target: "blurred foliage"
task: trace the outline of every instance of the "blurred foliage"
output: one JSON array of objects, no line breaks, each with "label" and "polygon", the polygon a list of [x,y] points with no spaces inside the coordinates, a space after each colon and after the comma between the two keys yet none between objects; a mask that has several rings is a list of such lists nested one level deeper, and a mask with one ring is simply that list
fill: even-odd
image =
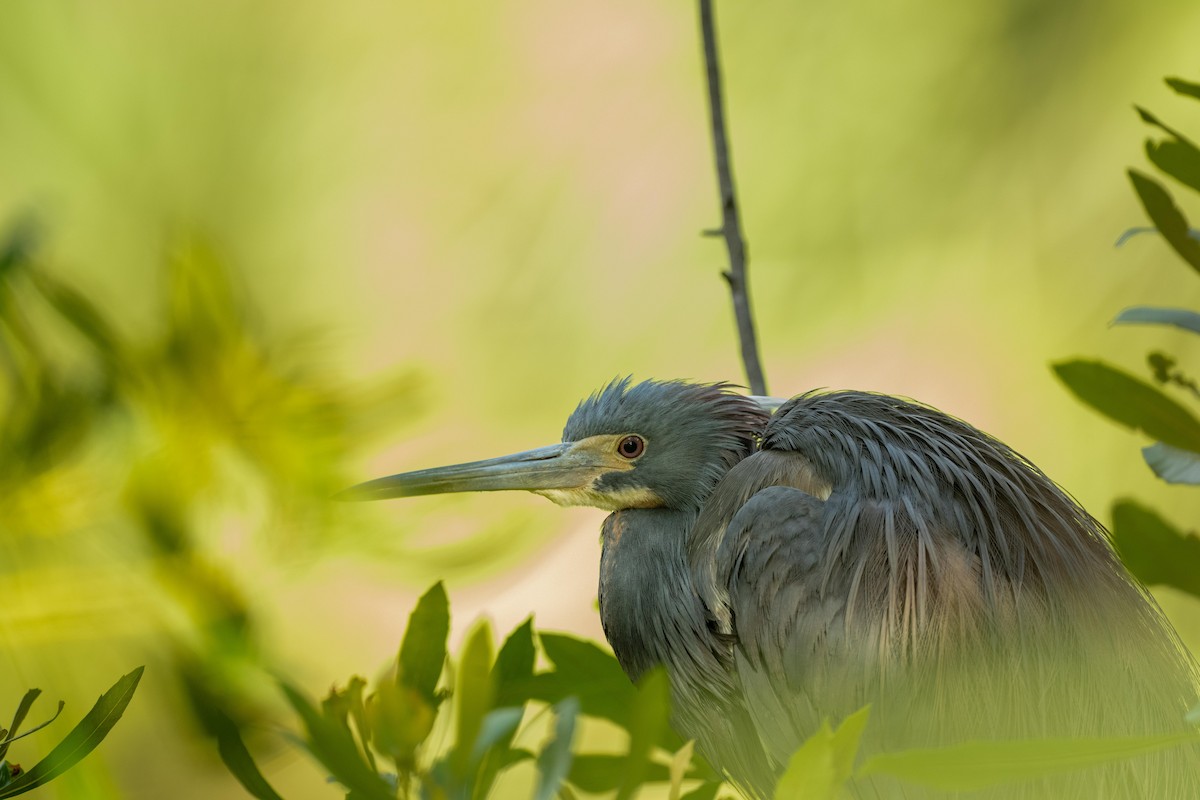
[{"label": "blurred foliage", "polygon": [[[446,669],[450,609],[441,582],[423,595],[409,620],[396,662],[367,694],[367,680],[356,676],[316,704],[286,682],[281,685],[304,730],[298,740],[346,791],[348,800],[391,800],[410,797],[479,800],[490,796],[501,773],[514,765],[533,761],[538,775],[533,797],[537,800],[575,797],[575,792],[612,793],[620,800],[632,798],[648,783],[669,783],[671,795],[679,800],[712,800],[721,780],[669,727],[669,691],[665,672],[653,671],[636,688],[627,679],[612,655],[597,645],[562,634],[535,633],[530,619],[512,631],[494,657],[491,628],[485,621],[473,627],[454,668]],[[250,794],[263,800],[279,797],[263,778],[235,727],[228,727],[217,738],[225,764]],[[580,753],[575,744],[576,720],[588,717],[614,722],[628,736],[625,754]],[[449,726],[454,734],[447,745],[432,734]],[[539,645],[552,669],[537,671]],[[540,747],[522,746],[540,731],[546,734]],[[683,783],[696,784],[683,794]]]},{"label": "blurred foliage", "polygon": [[[412,797],[475,800],[496,797],[497,780],[506,769],[530,761],[537,767],[534,800],[573,799],[577,792],[612,795],[617,800],[630,800],[651,784],[665,784],[673,800],[713,800],[724,787],[717,772],[670,728],[671,694],[665,670],[651,671],[636,687],[624,676],[614,656],[590,642],[534,629],[530,619],[511,632],[494,658],[490,625],[482,621],[472,629],[454,665],[448,666],[446,640],[450,625],[449,601],[440,582],[428,590],[411,614],[396,662],[367,693],[367,681],[357,675],[316,704],[287,682],[280,684],[300,722],[303,734],[293,736],[345,791],[347,800],[393,800]],[[857,780],[883,775],[946,792],[964,792],[1017,783],[1200,741],[1200,732],[1126,737],[973,741],[944,747],[881,752],[862,758],[858,747],[871,710],[866,706],[833,728],[827,719],[796,751],[776,785],[775,800],[836,800]],[[264,800],[280,798],[254,762],[235,725],[218,734],[218,748],[226,766],[252,796]],[[614,723],[627,742],[624,754],[589,753],[574,740],[577,723],[587,718]],[[541,747],[519,746],[541,731]],[[535,670],[539,649],[552,668]]]},{"label": "blurred foliage", "polygon": [[25,737],[51,724],[61,713],[65,704],[60,700],[57,710],[51,719],[22,733],[18,730],[41,693],[40,689],[30,689],[22,699],[7,730],[0,728],[0,798],[13,797],[44,785],[74,766],[98,746],[121,717],[135,692],[144,668],[140,667],[120,679],[102,695],[88,713],[47,756],[30,769],[24,769],[6,758],[12,742]]},{"label": "blurred foliage", "polygon": [[[12,224],[0,242],[0,510],[9,560],[5,571],[72,570],[76,551],[43,550],[40,542],[75,539],[78,530],[104,534],[119,561],[115,566],[83,560],[77,568],[99,582],[99,597],[121,596],[116,587],[129,582],[131,569],[143,571],[150,599],[147,605],[121,608],[95,624],[108,626],[117,616],[137,619],[149,629],[164,628],[183,697],[201,728],[215,735],[230,720],[266,719],[270,714],[258,686],[271,656],[262,652],[253,603],[202,537],[217,510],[266,508],[261,531],[286,530],[291,550],[318,547],[337,527],[330,495],[349,481],[348,459],[372,434],[413,409],[414,376],[407,372],[360,396],[304,365],[298,346],[273,345],[259,331],[225,264],[207,243],[192,237],[178,237],[164,261],[161,326],[149,335],[134,340],[121,327],[118,313],[98,306],[84,292],[58,278],[40,255],[41,228],[30,216]],[[53,599],[39,586],[42,609],[54,615]]]},{"label": "blurred foliage", "polygon": [[[1200,423],[1192,409],[1199,408],[1200,394],[1195,379],[1179,366],[1175,357],[1157,350],[1149,353],[1146,360],[1154,385],[1103,362],[1076,360],[1053,365],[1056,375],[1079,399],[1114,421],[1158,440],[1143,449],[1143,458],[1157,476],[1168,483],[1200,485]],[[1194,534],[1183,534],[1154,512],[1130,500],[1119,500],[1113,507],[1113,538],[1129,570],[1147,585],[1167,585],[1200,597],[1200,584],[1190,576],[1200,562],[1200,544]],[[1185,264],[1200,273],[1200,232],[1192,228],[1185,214],[1166,187],[1148,175],[1132,169],[1128,173],[1136,193],[1154,228],[1137,228],[1118,239],[1119,246],[1135,233],[1156,231]],[[1145,154],[1158,169],[1193,193],[1200,193],[1200,149],[1195,142],[1145,109],[1137,109],[1142,120],[1167,136],[1164,140],[1147,139]],[[1200,335],[1200,314],[1190,309],[1136,306],[1124,309],[1114,320],[1113,325],[1163,325]],[[1200,84],[1170,77],[1165,82],[1180,95],[1200,101]]]}]

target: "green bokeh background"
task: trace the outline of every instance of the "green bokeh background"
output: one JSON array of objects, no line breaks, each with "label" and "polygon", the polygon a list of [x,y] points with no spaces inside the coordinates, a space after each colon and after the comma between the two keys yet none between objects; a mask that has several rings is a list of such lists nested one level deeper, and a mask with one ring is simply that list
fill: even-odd
[{"label": "green bokeh background", "polygon": [[[241,797],[192,721],[172,672],[172,652],[192,646],[207,611],[138,541],[123,505],[135,460],[200,491],[192,561],[255,615],[255,648],[230,658],[228,683],[277,704],[254,664],[266,663],[318,692],[355,671],[372,675],[393,653],[413,598],[432,580],[447,577],[455,610],[455,642],[481,613],[505,630],[533,611],[540,625],[600,637],[594,607],[599,513],[521,496],[434,498],[368,507],[330,507],[323,485],[553,443],[575,401],[617,375],[742,381],[718,242],[698,235],[718,219],[693,4],[603,2],[415,3],[363,0],[339,3],[8,0],[0,9],[0,222],[34,210],[45,228],[42,260],[106,312],[129,340],[152,340],[171,320],[165,265],[182,240],[202,240],[229,272],[239,305],[228,324],[250,326],[271,363],[301,364],[328,402],[384,408],[322,450],[312,426],[290,424],[256,394],[258,360],[219,383],[193,374],[194,402],[159,403],[152,437],[136,418],[101,425],[85,451],[9,502],[0,525],[0,714],[33,685],[69,702],[62,721],[13,747],[12,759],[33,763],[119,674],[147,662],[142,689],[109,740],[88,761],[43,792],[46,797]],[[1200,111],[1162,86],[1164,74],[1195,78],[1200,9],[1192,0],[993,0],[989,2],[854,0],[842,4],[718,3],[736,170],[750,250],[752,288],[770,390],[781,396],[817,387],[857,387],[915,397],[977,424],[1023,452],[1103,519],[1113,498],[1133,495],[1188,529],[1200,506],[1194,491],[1160,485],[1139,460],[1140,439],[1078,405],[1051,376],[1049,361],[1098,354],[1135,371],[1154,347],[1197,365],[1195,339],[1155,328],[1107,328],[1119,308],[1136,303],[1200,307],[1200,284],[1160,240],[1144,235],[1115,250],[1118,233],[1145,220],[1122,170],[1144,164],[1135,101],[1187,133],[1200,131]],[[306,513],[279,512],[279,495],[240,458],[185,456],[210,447],[206,392],[245,389],[235,429],[272,431],[276,482],[314,475]],[[287,798],[338,796],[295,748],[279,748],[264,767]],[[1200,645],[1200,606],[1166,592],[1160,596],[1188,642]],[[78,350],[60,331],[50,345],[68,367]]]}]

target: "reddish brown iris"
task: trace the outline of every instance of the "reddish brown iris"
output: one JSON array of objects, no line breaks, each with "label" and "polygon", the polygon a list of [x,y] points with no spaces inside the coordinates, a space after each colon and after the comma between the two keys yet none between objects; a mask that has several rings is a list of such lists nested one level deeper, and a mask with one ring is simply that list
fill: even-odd
[{"label": "reddish brown iris", "polygon": [[631,459],[637,458],[644,452],[645,446],[645,442],[640,436],[630,435],[621,439],[617,448],[619,454],[626,458]]}]

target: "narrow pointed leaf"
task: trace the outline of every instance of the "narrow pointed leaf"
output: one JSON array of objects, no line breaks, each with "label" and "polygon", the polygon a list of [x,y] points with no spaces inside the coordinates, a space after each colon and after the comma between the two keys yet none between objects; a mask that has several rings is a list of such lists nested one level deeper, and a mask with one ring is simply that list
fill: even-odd
[{"label": "narrow pointed leaf", "polygon": [[1148,216],[1175,251],[1196,270],[1200,272],[1200,243],[1190,236],[1187,220],[1175,204],[1169,193],[1159,184],[1151,178],[1135,170],[1130,170],[1128,174]]},{"label": "narrow pointed leaf", "polygon": [[1128,374],[1101,362],[1076,360],[1053,365],[1053,369],[1061,381],[1081,400],[1109,418],[1132,429],[1144,431],[1150,437],[1175,447],[1200,453],[1200,422],[1187,409],[1155,387]]},{"label": "narrow pointed leaf", "polygon": [[450,625],[449,602],[443,584],[438,581],[420,599],[409,620],[399,653],[398,681],[418,691],[432,703],[435,698],[436,687],[442,673],[446,657],[446,645]]},{"label": "narrow pointed leaf", "polygon": [[16,796],[46,783],[58,776],[87,756],[104,738],[121,717],[133,696],[145,668],[139,667],[121,678],[101,696],[89,712],[45,758],[0,790],[0,798]]},{"label": "narrow pointed leaf", "polygon": [[492,707],[494,692],[491,679],[492,655],[492,638],[490,625],[485,621],[476,626],[463,648],[455,685],[456,721],[456,743],[449,762],[454,775],[461,779],[467,777],[471,764],[471,754],[486,715]]},{"label": "narrow pointed leaf", "polygon": [[503,706],[521,704],[525,698],[521,697],[521,688],[527,685],[534,672],[535,654],[533,639],[532,619],[530,618],[512,632],[505,641],[498,654],[492,671],[494,684],[496,691],[496,704]]},{"label": "narrow pointed leaf", "polygon": [[[20,701],[9,729],[0,733],[0,757],[0,761],[4,760],[10,743],[18,738],[19,729],[33,704],[41,693],[40,689],[35,688],[27,691]],[[58,711],[51,720],[56,719],[64,704],[60,701]]]},{"label": "narrow pointed leaf", "polygon": [[669,770],[669,789],[668,800],[680,800],[682,793],[682,784],[685,779],[691,760],[694,747],[694,741],[690,740],[673,755]]},{"label": "narrow pointed leaf", "polygon": [[1123,561],[1130,572],[1147,585],[1166,585],[1200,597],[1200,539],[1195,534],[1186,534],[1171,525],[1155,512],[1127,499],[1114,504],[1112,532],[1114,542]]},{"label": "narrow pointed leaf", "polygon": [[859,775],[888,774],[909,782],[949,792],[966,792],[1063,773],[1162,750],[1200,739],[1200,734],[1187,733],[1140,737],[997,741],[975,741],[948,747],[877,754],[869,759],[860,770]]},{"label": "narrow pointed leaf", "polygon": [[327,769],[333,777],[351,792],[361,796],[365,800],[395,800],[395,791],[365,762],[349,729],[321,715],[311,702],[298,690],[286,684],[280,685],[289,703],[300,717],[307,734],[305,744],[316,759]]},{"label": "narrow pointed leaf", "polygon": [[572,760],[572,745],[575,733],[576,718],[579,712],[579,702],[574,698],[567,698],[554,706],[556,717],[554,735],[550,742],[542,749],[537,758],[538,780],[533,800],[550,800],[558,793],[564,779],[569,772]]},{"label": "narrow pointed leaf", "polygon": [[617,800],[627,800],[633,796],[644,781],[654,746],[660,741],[664,731],[669,728],[670,702],[670,687],[665,670],[657,668],[644,676],[638,688],[637,697],[628,728],[630,739],[623,779],[616,796]]},{"label": "narrow pointed leaf", "polygon": [[250,795],[261,800],[282,800],[281,796],[276,792],[262,774],[245,744],[236,726],[230,720],[224,719],[216,732],[219,756],[230,772]]},{"label": "narrow pointed leaf", "polygon": [[1194,485],[1200,485],[1200,454],[1176,448],[1160,443],[1142,449],[1144,460],[1157,476],[1168,483]]},{"label": "narrow pointed leaf", "polygon": [[1112,322],[1113,325],[1148,324],[1173,326],[1191,332],[1200,334],[1200,313],[1186,309],[1161,307],[1140,306],[1123,309]]},{"label": "narrow pointed leaf", "polygon": [[1200,99],[1200,84],[1190,82],[1177,78],[1167,78],[1166,83],[1175,91],[1180,94]]},{"label": "narrow pointed leaf", "polygon": [[13,735],[16,727],[16,722],[14,722],[14,728],[6,733],[7,735],[0,747],[0,760],[7,752],[8,748],[11,743],[30,735],[46,727],[55,721],[59,717],[65,706],[65,702],[60,700],[54,713],[51,718],[17,735]]}]

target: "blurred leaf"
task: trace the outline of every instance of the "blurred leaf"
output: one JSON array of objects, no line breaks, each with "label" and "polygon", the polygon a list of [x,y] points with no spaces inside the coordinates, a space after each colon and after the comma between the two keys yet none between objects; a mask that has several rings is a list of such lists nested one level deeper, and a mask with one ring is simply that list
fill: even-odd
[{"label": "blurred leaf", "polygon": [[370,746],[371,732],[367,721],[363,693],[367,683],[361,676],[353,676],[348,682],[346,688],[340,690],[334,687],[322,702],[322,712],[325,717],[335,720],[341,724],[350,727],[350,721],[353,720],[353,727],[358,733],[364,758],[372,769],[377,771],[377,766]]},{"label": "blurred leaf", "polygon": [[965,792],[1062,773],[1154,752],[1200,739],[1197,733],[1174,734],[1139,737],[988,741],[974,741],[947,747],[878,754],[869,758],[859,771],[859,775],[888,774],[910,782],[948,792]]},{"label": "blurred leaf", "polygon": [[1147,141],[1146,152],[1149,160],[1165,173],[1175,178],[1182,183],[1200,192],[1200,150],[1189,141],[1176,139],[1159,142]]},{"label": "blurred leaf", "polygon": [[358,794],[365,800],[395,800],[396,793],[363,759],[349,729],[321,715],[299,691],[284,682],[281,687],[289,703],[300,717],[307,733],[306,745],[315,758],[327,769],[333,777],[350,791]]},{"label": "blurred leaf", "polygon": [[281,796],[272,787],[262,774],[245,744],[236,726],[228,719],[226,724],[217,733],[218,752],[222,761],[230,772],[250,795],[261,800],[282,800]]},{"label": "blurred leaf", "polygon": [[681,800],[714,800],[716,797],[722,785],[720,781],[710,781],[703,784],[682,796]]},{"label": "blurred leaf", "polygon": [[1200,333],[1200,313],[1186,309],[1143,306],[1134,306],[1122,310],[1112,321],[1111,325],[1138,324],[1156,324],[1172,326],[1195,333]]},{"label": "blurred leaf", "polygon": [[690,765],[695,741],[690,740],[673,755],[669,770],[669,777],[670,783],[668,800],[679,800],[682,793],[682,784]]},{"label": "blurred leaf", "polygon": [[1111,419],[1135,430],[1141,430],[1153,438],[1179,448],[1200,452],[1200,423],[1188,410],[1153,386],[1101,362],[1077,360],[1053,364],[1053,369],[1061,381],[1081,400]]},{"label": "blurred leaf", "polygon": [[446,644],[450,626],[449,603],[443,584],[439,580],[420,598],[416,607],[410,616],[399,654],[398,682],[419,692],[436,708],[436,687],[443,670],[446,657]]},{"label": "blurred leaf", "polygon": [[1168,523],[1153,511],[1131,501],[1123,500],[1114,504],[1112,533],[1115,546],[1129,571],[1146,585],[1166,585],[1200,597],[1200,538],[1192,534],[1185,534]]},{"label": "blurred leaf", "polygon": [[[624,754],[577,754],[572,763],[568,780],[571,784],[588,793],[597,794],[615,791],[620,787],[625,775],[628,756]],[[652,761],[647,764],[643,777],[643,783],[670,781],[670,772],[666,766]]]},{"label": "blurred leaf", "polygon": [[104,738],[121,717],[132,698],[145,668],[139,667],[121,678],[101,696],[89,712],[46,757],[0,790],[0,798],[12,797],[43,785],[57,777],[88,755]]},{"label": "blurred leaf", "polygon": [[471,754],[487,713],[492,707],[494,692],[491,679],[492,657],[492,637],[490,625],[485,620],[476,625],[463,648],[455,684],[456,716],[456,743],[449,760],[453,773],[460,778],[464,778],[469,774],[471,763]]},{"label": "blurred leaf", "polygon": [[524,705],[498,708],[488,713],[485,717],[471,754],[471,763],[479,767],[474,770],[476,777],[471,796],[478,799],[487,797],[496,778],[501,770],[513,763],[512,756],[515,751],[511,750],[510,746],[524,715]]},{"label": "blurred leaf", "polygon": [[436,718],[436,711],[426,698],[414,689],[385,681],[369,699],[366,705],[367,728],[370,732],[369,738],[376,750],[389,756],[400,769],[408,770],[415,766],[415,751],[425,740],[433,728]]},{"label": "blurred leaf", "polygon": [[1151,178],[1135,170],[1129,170],[1128,174],[1148,216],[1164,237],[1177,253],[1195,269],[1200,272],[1200,243],[1190,236],[1187,220],[1176,206],[1169,193],[1159,184]]},{"label": "blurred leaf", "polygon": [[1142,453],[1147,464],[1157,476],[1168,483],[1179,484],[1200,485],[1200,455],[1160,443],[1143,448]]},{"label": "blurred leaf", "polygon": [[836,730],[831,730],[828,720],[824,720],[818,730],[803,743],[790,759],[787,767],[777,784],[774,796],[778,800],[801,798],[805,800],[836,800],[841,794],[844,786],[852,774],[861,736],[869,718],[869,707],[865,707],[845,718]]},{"label": "blurred leaf", "polygon": [[110,363],[119,363],[122,346],[115,331],[103,313],[84,295],[72,287],[52,277],[43,270],[31,271],[32,282],[50,306],[86,340],[90,343],[104,360]]},{"label": "blurred leaf", "polygon": [[579,712],[579,702],[574,698],[567,698],[554,706],[556,719],[555,723],[554,736],[543,748],[537,757],[538,781],[533,800],[551,800],[556,794],[571,768],[572,758],[572,745],[574,738],[576,718]]},{"label": "blurred leaf", "polygon": [[35,217],[31,213],[18,217],[11,223],[0,241],[0,282],[7,280],[9,274],[14,268],[27,262],[35,251],[41,238],[41,228]]},{"label": "blurred leaf", "polygon": [[646,674],[640,682],[628,729],[630,738],[627,761],[623,770],[623,780],[616,796],[617,800],[626,800],[634,796],[643,783],[653,749],[669,728],[670,704],[670,687],[667,675],[663,668],[658,667]]},{"label": "blurred leaf", "polygon": [[520,693],[520,688],[526,685],[533,674],[535,659],[533,636],[532,618],[528,618],[508,636],[498,654],[492,672],[497,705],[520,705],[525,698],[509,695]]},{"label": "blurred leaf", "polygon": [[1165,83],[1178,93],[1200,99],[1200,84],[1188,82],[1178,78],[1167,78]]},{"label": "blurred leaf", "polygon": [[487,750],[504,740],[509,740],[519,725],[524,715],[524,707],[506,707],[492,710],[484,717],[470,755],[470,762],[474,764],[479,762]]},{"label": "blurred leaf", "polygon": [[[628,731],[637,699],[637,690],[620,667],[614,656],[595,643],[558,633],[538,632],[538,638],[547,657],[555,667],[555,671],[539,673],[523,685],[515,682],[506,689],[506,703],[534,700],[553,705],[569,696],[577,696],[583,714],[607,720]],[[683,739],[669,726],[662,733],[658,746],[673,752],[683,745]]]}]

